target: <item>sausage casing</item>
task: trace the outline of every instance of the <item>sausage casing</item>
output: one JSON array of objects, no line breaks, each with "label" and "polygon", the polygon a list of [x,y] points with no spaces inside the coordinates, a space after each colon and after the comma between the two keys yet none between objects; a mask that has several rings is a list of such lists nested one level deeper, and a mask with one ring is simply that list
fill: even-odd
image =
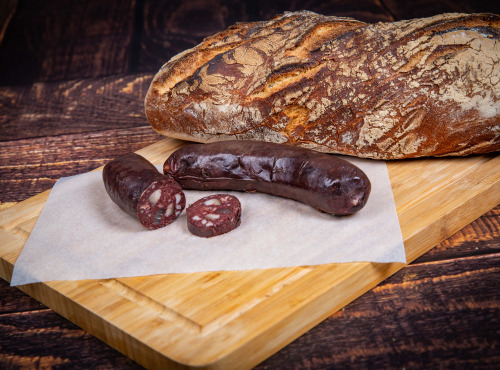
[{"label": "sausage casing", "polygon": [[173,177],[183,189],[256,191],[293,199],[309,205],[321,211],[335,215],[347,215],[358,211],[364,207],[370,194],[371,186],[369,179],[361,169],[347,161],[331,155],[289,145],[254,141],[234,140],[202,144],[189,144],[172,153],[164,164],[164,173]]},{"label": "sausage casing", "polygon": [[106,191],[115,204],[127,213],[138,219],[145,228],[156,229],[167,225],[175,220],[185,207],[185,196],[179,184],[170,177],[159,172],[156,167],[140,155],[134,153],[130,153],[119,157],[107,163],[103,170],[103,180]]}]

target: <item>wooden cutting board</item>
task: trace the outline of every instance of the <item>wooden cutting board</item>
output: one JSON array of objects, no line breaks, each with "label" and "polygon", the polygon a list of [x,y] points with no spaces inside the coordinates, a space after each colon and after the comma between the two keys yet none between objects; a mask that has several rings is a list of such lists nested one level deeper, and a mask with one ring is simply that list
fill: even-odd
[{"label": "wooden cutting board", "polygon": [[[186,367],[223,368],[249,368],[259,363],[312,327],[403,267],[402,263],[347,263],[260,270],[157,275],[153,276],[115,279],[38,283],[19,287],[25,292],[147,368]],[[462,158],[425,159],[388,162],[388,168],[405,246],[408,262],[412,261],[449,236],[500,203],[500,156],[494,154]],[[0,273],[3,279],[10,281],[14,264],[48,197],[47,191],[0,212]],[[166,139],[137,152],[155,163],[161,164],[168,154],[183,144],[180,140]]]}]

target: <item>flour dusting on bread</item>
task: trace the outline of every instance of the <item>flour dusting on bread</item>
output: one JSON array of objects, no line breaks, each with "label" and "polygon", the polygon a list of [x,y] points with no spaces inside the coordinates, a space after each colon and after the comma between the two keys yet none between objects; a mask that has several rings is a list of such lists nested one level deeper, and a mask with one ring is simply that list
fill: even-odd
[{"label": "flour dusting on bread", "polygon": [[153,129],[167,136],[203,142],[233,139],[247,139],[287,143],[327,152],[382,159],[391,159],[493,152],[500,149],[500,16],[492,14],[442,14],[427,18],[371,24],[349,18],[329,17],[306,11],[285,13],[268,21],[237,24],[206,39],[195,47],[173,58],[162,67],[153,80],[145,101],[146,113]]}]

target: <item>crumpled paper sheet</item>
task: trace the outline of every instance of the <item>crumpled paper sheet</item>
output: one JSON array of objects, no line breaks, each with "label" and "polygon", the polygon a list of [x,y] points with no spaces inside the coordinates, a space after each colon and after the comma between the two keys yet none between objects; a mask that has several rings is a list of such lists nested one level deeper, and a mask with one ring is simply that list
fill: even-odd
[{"label": "crumpled paper sheet", "polygon": [[[386,162],[346,158],[365,171],[372,184],[372,191],[366,206],[354,215],[338,217],[323,213],[297,201],[259,193],[226,192],[238,197],[242,205],[242,221],[238,228],[226,234],[207,239],[194,236],[188,231],[185,211],[174,223],[153,231],[144,229],[137,220],[125,213],[112,202],[104,189],[101,172],[97,171],[60,179],[54,186],[36,224],[15,264],[11,286],[44,281],[115,278],[170,273],[183,273],[208,271],[258,269],[362,261],[383,262],[406,262],[405,252],[387,169]],[[186,202],[190,204],[202,197],[216,192],[186,191]]]}]

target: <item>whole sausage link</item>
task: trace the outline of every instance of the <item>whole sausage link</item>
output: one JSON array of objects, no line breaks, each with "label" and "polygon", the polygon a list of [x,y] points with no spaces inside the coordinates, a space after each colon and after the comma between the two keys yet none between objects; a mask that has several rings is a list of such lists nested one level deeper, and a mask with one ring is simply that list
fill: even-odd
[{"label": "whole sausage link", "polygon": [[173,177],[183,189],[257,191],[297,200],[324,212],[335,215],[348,215],[356,212],[363,208],[369,197],[371,186],[369,179],[361,169],[347,161],[331,155],[289,145],[254,141],[235,140],[201,144],[187,144],[171,154],[164,164],[164,173]]}]

